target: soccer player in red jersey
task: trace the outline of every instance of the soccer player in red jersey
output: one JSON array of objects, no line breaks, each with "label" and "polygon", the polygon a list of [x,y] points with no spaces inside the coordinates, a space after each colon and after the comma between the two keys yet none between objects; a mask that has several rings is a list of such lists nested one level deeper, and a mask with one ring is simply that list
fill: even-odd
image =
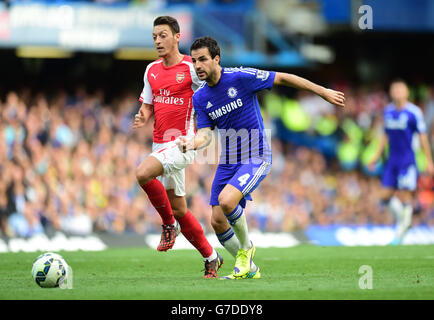
[{"label": "soccer player in red jersey", "polygon": [[186,238],[203,256],[205,263],[205,278],[216,278],[218,270],[223,263],[223,259],[212,247],[207,240],[200,224],[193,214],[188,210],[185,195],[185,167],[193,161],[197,151],[182,153],[177,146],[175,140],[179,137],[193,137],[195,133],[194,126],[194,111],[192,101],[192,95],[201,83],[194,70],[191,57],[180,53],[179,49],[180,29],[177,20],[168,16],[162,16],[154,19],[153,38],[154,44],[160,58],[147,66],[144,76],[144,87],[139,99],[142,103],[139,111],[135,116],[133,128],[143,127],[154,114],[154,124],[152,153],[139,165],[136,171],[137,181],[148,196],[150,201],[162,218],[163,224],[163,230],[157,251],[166,251],[172,248],[179,230]]}]

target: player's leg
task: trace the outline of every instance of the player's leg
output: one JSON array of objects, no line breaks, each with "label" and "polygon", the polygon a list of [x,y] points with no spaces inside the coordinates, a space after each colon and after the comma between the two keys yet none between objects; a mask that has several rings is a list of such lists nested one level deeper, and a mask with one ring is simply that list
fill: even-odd
[{"label": "player's leg", "polygon": [[[398,230],[403,220],[403,204],[401,200],[396,195],[396,191],[398,187],[398,174],[399,170],[398,166],[394,164],[389,160],[385,167],[382,177],[381,181],[382,185],[382,189],[380,193],[380,203],[383,208],[389,207],[390,212],[394,215],[396,228]],[[391,242],[392,245],[399,244],[400,240],[396,235]]]},{"label": "player's leg", "polygon": [[399,219],[400,212],[402,211],[402,204],[400,200],[395,195],[395,189],[390,188],[384,185],[380,192],[380,204],[384,211],[387,207],[393,215],[394,215],[395,219]]},{"label": "player's leg", "polygon": [[224,214],[220,206],[212,206],[212,211],[211,224],[221,245],[235,258],[240,248],[240,243],[238,239],[233,230],[229,224],[227,219]]},{"label": "player's leg", "polygon": [[164,173],[163,165],[162,164],[158,159],[151,155],[150,155],[140,163],[138,167],[136,169],[136,176],[137,180],[140,185],[145,185]]},{"label": "player's leg", "polygon": [[[394,217],[396,229],[398,230],[400,225],[402,224],[403,218],[403,209],[404,207],[402,202],[396,194],[396,190],[384,186],[380,193],[380,204],[384,212],[387,207]],[[399,244],[399,239],[396,235],[389,244],[393,245]]]},{"label": "player's leg", "polygon": [[217,257],[217,253],[209,243],[205,236],[203,229],[196,217],[188,210],[186,200],[184,196],[180,196],[176,195],[174,189],[166,190],[175,217],[179,224],[181,228],[181,232],[190,243],[200,252],[204,259],[204,261],[208,261],[213,260]]},{"label": "player's leg", "polygon": [[162,144],[153,143],[153,151],[150,156],[141,163],[137,169],[136,175],[140,185],[147,194],[151,202],[159,213],[163,221],[163,229],[159,246],[156,249],[160,251],[167,251],[173,247],[176,237],[179,233],[179,227],[177,222],[174,217],[168,196],[165,189],[169,189],[167,185],[167,175],[178,168],[178,162],[185,162],[187,155],[181,155],[179,150],[174,142],[169,142]]},{"label": "player's leg", "polygon": [[[235,258],[236,258],[240,248],[240,243],[232,228],[229,224],[227,219],[222,210],[220,206],[213,205],[212,208],[212,213],[211,224],[216,234],[219,241],[226,250]],[[260,274],[259,269],[252,260],[250,264],[250,268],[249,272],[246,277],[249,278],[260,278]],[[222,279],[236,279],[236,278],[233,272],[232,274],[221,278]]]},{"label": "player's leg", "polygon": [[252,248],[252,244],[249,238],[247,222],[245,214],[240,202],[245,196],[235,187],[233,185],[227,184],[223,189],[218,198],[220,207],[225,216],[235,233],[240,243],[240,248],[245,250],[249,250]]},{"label": "player's leg", "polygon": [[215,251],[206,238],[202,227],[196,217],[188,210],[185,195],[185,170],[182,165],[175,170],[170,170],[174,167],[168,167],[169,173],[164,176],[167,193],[174,215],[180,226],[180,231],[191,244],[197,249],[204,259],[205,267],[205,273],[204,278],[216,278],[218,269],[220,268],[223,263],[223,258]]},{"label": "player's leg", "polygon": [[402,207],[400,215],[400,220],[397,224],[396,236],[398,243],[401,243],[406,233],[409,229],[411,225],[413,210],[413,206],[412,202],[413,198],[411,192],[406,190],[397,190],[397,197],[400,201],[402,203]]},{"label": "player's leg", "polygon": [[[219,196],[220,209],[223,213],[228,221],[239,242],[240,249],[238,251],[235,258],[236,258],[234,270],[231,274],[221,278],[224,279],[233,279],[246,278],[251,270],[256,268],[255,272],[259,272],[259,268],[254,265],[253,261],[256,249],[249,237],[248,227],[246,218],[243,207],[240,205],[240,201],[245,197],[238,189],[228,183],[222,191]],[[218,214],[219,209],[214,209],[213,213]]]},{"label": "player's leg", "polygon": [[232,256],[236,257],[237,254],[240,247],[239,241],[230,225],[219,204],[218,198],[223,189],[231,179],[234,173],[234,169],[221,166],[218,166],[212,185],[211,191],[210,202],[212,209],[211,224],[216,234],[219,241],[222,245]]},{"label": "player's leg", "polygon": [[400,213],[402,209],[402,205],[399,199],[394,196],[396,190],[398,186],[397,175],[397,168],[392,163],[388,162],[385,167],[381,180],[382,188],[380,192],[380,204],[384,211],[387,206],[394,216],[396,221],[397,219],[398,221]]},{"label": "player's leg", "polygon": [[162,163],[158,159],[151,155],[144,160],[136,169],[136,177],[139,184],[146,194],[147,194],[150,201],[159,214],[162,220],[162,227],[163,229],[160,242],[157,248],[158,251],[166,251],[172,248],[173,246],[176,235],[176,223],[164,185],[156,178],[161,176],[164,172]]},{"label": "player's leg", "polygon": [[220,193],[218,197],[219,205],[228,220],[240,243],[241,248],[238,252],[234,270],[234,276],[239,277],[244,277],[249,273],[251,264],[253,260],[256,249],[249,237],[247,221],[244,211],[245,203],[246,198],[251,199],[250,194],[256,188],[269,172],[271,164],[267,162],[262,162],[255,164],[254,162],[240,165],[235,173]]},{"label": "player's leg", "polygon": [[400,167],[397,178],[398,182],[398,189],[396,193],[397,197],[400,201],[402,203],[402,207],[400,213],[400,219],[397,225],[397,232],[396,237],[398,243],[401,243],[406,233],[410,227],[412,218],[413,210],[413,203],[412,205],[413,197],[413,192],[417,187],[417,182],[418,176],[416,166],[415,164],[403,165],[405,166]]}]

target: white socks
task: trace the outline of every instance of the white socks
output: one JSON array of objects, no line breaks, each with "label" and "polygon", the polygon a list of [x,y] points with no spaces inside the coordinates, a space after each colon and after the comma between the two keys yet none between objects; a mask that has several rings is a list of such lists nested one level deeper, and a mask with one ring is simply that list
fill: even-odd
[{"label": "white socks", "polygon": [[398,226],[397,231],[397,237],[401,240],[403,239],[411,224],[413,209],[412,205],[410,204],[405,204],[403,207],[401,222]]},{"label": "white socks", "polygon": [[[240,248],[240,242],[235,234],[233,229],[229,227],[229,229],[222,233],[216,235],[219,241],[226,250],[235,258]],[[257,267],[256,266],[252,260],[250,267],[250,271],[252,272],[256,271]]]},{"label": "white socks", "polygon": [[211,256],[204,258],[204,261],[211,261],[217,258],[217,253],[214,248],[213,251],[211,255]]},{"label": "white socks", "polygon": [[248,228],[246,218],[244,214],[242,214],[237,221],[233,224],[232,223],[232,228],[234,231],[240,243],[240,247],[245,250],[247,250],[251,248],[251,243],[248,232]]},{"label": "white socks", "polygon": [[411,222],[412,218],[413,208],[411,203],[404,204],[394,195],[390,200],[389,205],[390,210],[394,214],[396,221],[396,227],[397,237],[400,241],[403,239],[406,232],[409,228],[411,226]]},{"label": "white socks", "polygon": [[228,220],[240,243],[240,248],[247,250],[251,248],[251,244],[248,233],[248,227],[246,219],[243,208],[239,204],[232,212],[225,215]]}]

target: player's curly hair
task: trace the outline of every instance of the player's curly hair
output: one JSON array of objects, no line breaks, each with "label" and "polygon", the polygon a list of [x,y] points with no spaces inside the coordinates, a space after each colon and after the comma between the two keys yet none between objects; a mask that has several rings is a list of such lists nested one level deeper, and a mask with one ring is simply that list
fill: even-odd
[{"label": "player's curly hair", "polygon": [[178,33],[180,33],[180,27],[177,20],[174,18],[170,16],[158,16],[154,21],[153,25],[154,27],[158,25],[168,25],[174,35]]},{"label": "player's curly hair", "polygon": [[208,48],[208,49],[212,59],[213,58],[217,55],[221,57],[220,52],[220,48],[217,42],[214,38],[206,36],[205,37],[201,37],[196,39],[192,44],[190,48],[190,54],[192,50],[195,50],[203,48]]}]

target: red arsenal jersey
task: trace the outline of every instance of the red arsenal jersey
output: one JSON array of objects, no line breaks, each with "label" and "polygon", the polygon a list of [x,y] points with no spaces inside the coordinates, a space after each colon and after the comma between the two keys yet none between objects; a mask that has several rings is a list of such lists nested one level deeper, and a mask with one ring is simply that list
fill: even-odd
[{"label": "red arsenal jersey", "polygon": [[194,134],[194,111],[192,101],[193,94],[202,83],[198,78],[194,70],[191,57],[185,54],[183,58],[178,64],[168,67],[164,67],[162,59],[158,59],[147,66],[144,76],[144,87],[139,99],[143,103],[153,105],[154,117],[154,122],[153,141],[156,143],[162,143],[174,140],[181,135],[189,135]]}]

